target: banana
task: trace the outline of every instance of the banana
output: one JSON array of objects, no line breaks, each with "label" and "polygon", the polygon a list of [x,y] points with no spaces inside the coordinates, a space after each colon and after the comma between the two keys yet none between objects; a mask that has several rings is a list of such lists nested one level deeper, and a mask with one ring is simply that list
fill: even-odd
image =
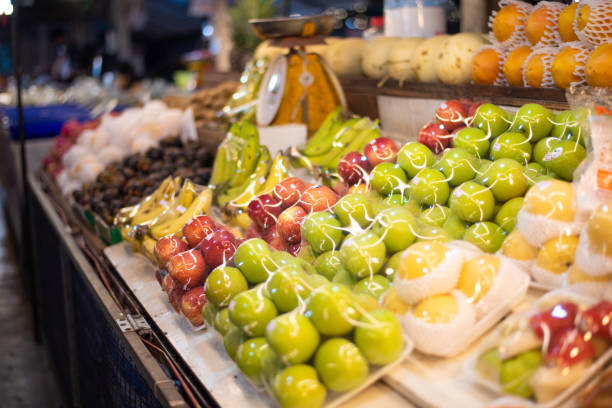
[{"label": "banana", "polygon": [[217,151],[213,166],[209,183],[210,184],[215,186],[223,183],[229,180],[231,173],[229,173],[229,167],[230,157],[229,159],[230,154],[227,140],[224,140],[219,147]]},{"label": "banana", "polygon": [[190,179],[186,179],[178,195],[168,204],[166,208],[159,216],[148,223],[150,229],[157,228],[157,226],[166,224],[176,218],[181,213],[185,212],[197,195],[195,185]]},{"label": "banana", "polygon": [[227,185],[231,188],[242,185],[254,171],[257,165],[259,157],[258,158],[259,146],[259,137],[255,126],[247,122],[243,127],[243,130],[246,143],[236,164],[236,169]]},{"label": "banana", "polygon": [[370,126],[360,131],[349,143],[346,147],[327,163],[324,167],[329,169],[336,170],[339,163],[343,156],[348,153],[354,151],[361,151],[368,142],[380,136],[379,127],[379,121],[377,120],[370,124]]},{"label": "banana", "polygon": [[[306,155],[315,155],[319,154],[324,153],[319,150],[318,146],[322,144],[330,135],[333,129],[338,125],[342,123],[341,118],[342,106],[339,106],[333,111],[329,114],[319,129],[312,137],[307,143],[302,152]],[[331,145],[328,146],[331,148]]]},{"label": "banana", "polygon": [[150,259],[152,262],[156,263],[158,262],[155,255],[154,249],[157,241],[147,235],[143,238],[143,239],[139,248],[139,251],[144,253],[146,257]]},{"label": "banana", "polygon": [[302,152],[308,156],[316,156],[324,154],[330,151],[334,146],[336,141],[349,129],[356,123],[359,121],[359,118],[352,118],[344,122],[340,121],[334,122],[330,128],[328,135],[316,144],[312,145],[308,152]]},{"label": "banana", "polygon": [[361,131],[370,126],[371,122],[368,118],[360,118],[351,127],[343,131],[340,137],[335,140],[330,151],[324,154],[317,156],[311,156],[307,157],[308,161],[313,165],[321,166],[325,166],[338,155],[342,153],[349,144],[357,135]]},{"label": "banana", "polygon": [[212,201],[212,190],[208,188],[204,188],[191,203],[182,214],[169,220],[164,223],[153,226],[150,231],[152,237],[157,240],[167,235],[173,234],[177,234],[179,237],[182,236],[182,228],[190,219],[200,214],[209,212]]},{"label": "banana", "polygon": [[174,179],[168,176],[162,183],[158,189],[144,200],[134,214],[130,222],[133,225],[143,225],[155,219],[165,210],[176,194],[178,186],[180,186],[180,180],[178,185],[176,184]]},{"label": "banana", "polygon": [[246,180],[243,184],[229,189],[221,193],[217,198],[218,205],[222,207],[227,204],[236,201],[242,205],[248,205],[251,199],[256,196],[262,185],[263,185],[270,170],[271,162],[271,157],[269,151],[265,146],[261,146],[258,155],[260,158],[256,168]]}]

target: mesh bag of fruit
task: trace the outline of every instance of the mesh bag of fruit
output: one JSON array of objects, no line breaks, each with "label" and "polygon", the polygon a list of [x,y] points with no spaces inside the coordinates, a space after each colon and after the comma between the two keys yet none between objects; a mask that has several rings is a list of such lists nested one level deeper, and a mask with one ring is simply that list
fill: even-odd
[{"label": "mesh bag of fruit", "polygon": [[505,48],[513,48],[527,40],[525,33],[525,21],[532,10],[533,6],[525,2],[516,0],[503,0],[498,3],[500,11],[494,11],[490,17],[489,24],[491,31],[489,35],[492,41],[499,44]]},{"label": "mesh bag of fruit", "polygon": [[537,46],[526,59],[523,68],[523,84],[525,87],[542,88],[547,88],[554,87],[554,82],[551,69],[553,60],[558,52],[558,48],[553,46]]},{"label": "mesh bag of fruit", "polygon": [[481,349],[466,365],[466,372],[478,383],[496,393],[511,395],[521,399],[525,405],[535,401],[537,407],[554,407],[565,402],[599,372],[612,356],[610,346],[612,339],[610,324],[612,313],[612,303],[605,301],[600,302],[565,291],[558,290],[549,293],[538,300],[532,309],[524,313],[511,315],[484,341]]},{"label": "mesh bag of fruit", "polygon": [[476,84],[502,86],[507,86],[508,84],[503,73],[503,69],[507,53],[505,49],[499,45],[494,45],[486,44],[479,49],[474,56],[471,63],[470,75],[472,82]]},{"label": "mesh bag of fruit", "polygon": [[612,40],[612,1],[608,0],[584,0],[578,5],[573,25],[574,30],[580,40],[588,44],[593,47],[607,43]]}]

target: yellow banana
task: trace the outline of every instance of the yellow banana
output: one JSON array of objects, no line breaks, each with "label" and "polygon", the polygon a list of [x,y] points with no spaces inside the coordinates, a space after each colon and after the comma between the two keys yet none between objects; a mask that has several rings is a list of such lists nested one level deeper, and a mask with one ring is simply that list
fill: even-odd
[{"label": "yellow banana", "polygon": [[260,159],[254,171],[244,183],[227,191],[218,197],[218,202],[220,206],[230,203],[231,206],[239,207],[246,206],[254,196],[256,196],[261,187],[264,183],[271,167],[271,159],[270,154],[267,148],[261,145],[260,150]]},{"label": "yellow banana", "polygon": [[230,188],[236,187],[242,185],[254,171],[258,164],[259,140],[259,136],[257,132],[257,128],[253,125],[247,122],[242,126],[241,133],[246,140],[246,143],[243,149],[238,162],[236,164],[237,168],[228,183]]},{"label": "yellow banana", "polygon": [[157,263],[154,250],[155,250],[155,246],[157,241],[152,238],[148,236],[145,236],[142,241],[141,244],[140,249],[139,247],[140,252],[144,253],[146,257],[150,259],[152,262]]},{"label": "yellow banana", "polygon": [[202,213],[207,213],[210,209],[212,201],[212,190],[208,188],[204,188],[191,203],[185,211],[177,217],[167,221],[166,223],[155,225],[150,229],[151,236],[156,239],[159,239],[164,236],[172,234],[177,234],[178,236],[182,236],[182,228],[190,219]]},{"label": "yellow banana", "polygon": [[265,183],[257,194],[265,194],[270,193],[279,182],[290,176],[289,169],[289,164],[288,160],[282,153],[278,153],[275,157]]},{"label": "yellow banana", "polygon": [[180,214],[185,212],[197,195],[195,185],[190,179],[186,179],[178,195],[167,205],[165,210],[156,218],[147,224],[153,229],[156,226],[166,224],[172,222],[173,219],[177,218]]},{"label": "yellow banana", "polygon": [[133,225],[141,225],[146,224],[157,218],[161,214],[165,211],[168,206],[175,196],[180,184],[176,185],[174,179],[168,176],[162,183],[159,188],[142,202],[132,218],[130,223]]}]

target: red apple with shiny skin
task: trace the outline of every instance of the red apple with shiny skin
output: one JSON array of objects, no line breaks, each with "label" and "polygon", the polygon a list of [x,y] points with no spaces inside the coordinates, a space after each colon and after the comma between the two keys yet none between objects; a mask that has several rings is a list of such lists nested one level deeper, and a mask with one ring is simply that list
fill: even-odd
[{"label": "red apple with shiny skin", "polygon": [[160,238],[156,243],[154,249],[154,253],[157,259],[160,266],[165,266],[171,258],[175,255],[186,251],[190,249],[188,245],[182,240],[178,237],[174,235],[170,235]]},{"label": "red apple with shiny skin", "polygon": [[224,230],[219,230],[205,237],[199,248],[203,251],[206,263],[210,268],[214,268],[231,260],[237,248],[236,241],[234,235],[228,231]]},{"label": "red apple with shiny skin", "polygon": [[166,274],[162,279],[161,285],[163,290],[169,295],[177,286],[175,281],[173,279],[169,274]]},{"label": "red apple with shiny skin", "polygon": [[278,225],[274,225],[267,230],[263,237],[264,241],[266,242],[273,248],[280,251],[286,251],[288,247],[288,243],[281,237],[278,231]]},{"label": "red apple with shiny skin", "polygon": [[247,208],[247,212],[251,220],[259,226],[262,230],[266,230],[276,223],[278,217],[282,210],[281,201],[267,194],[263,194],[252,199]]},{"label": "red apple with shiny skin", "polygon": [[181,307],[181,300],[183,296],[186,292],[183,288],[179,287],[175,287],[168,295],[168,298],[171,305],[174,310],[178,313],[180,313]]},{"label": "red apple with shiny skin", "polygon": [[601,338],[612,342],[612,302],[604,300],[584,311],[580,315],[580,322],[579,327],[584,332],[589,332],[593,334],[593,336]]},{"label": "red apple with shiny skin", "polygon": [[350,152],[341,159],[338,165],[338,172],[340,176],[346,184],[351,185],[357,184],[366,178],[371,170],[371,166],[366,156],[361,154],[358,152]]},{"label": "red apple with shiny skin", "polygon": [[468,113],[463,103],[457,100],[448,100],[440,105],[436,111],[435,118],[436,123],[445,127],[449,132],[460,126],[465,126],[465,122]]},{"label": "red apple with shiny skin", "polygon": [[202,325],[203,323],[202,309],[207,302],[203,285],[191,289],[184,294],[180,302],[182,314],[190,321],[192,325],[197,327]]},{"label": "red apple with shiny skin", "polygon": [[283,180],[275,186],[273,191],[273,195],[276,199],[280,201],[283,208],[287,208],[293,205],[299,201],[302,194],[307,187],[305,183],[300,179],[296,177],[290,177]]},{"label": "red apple with shiny skin", "polygon": [[480,106],[484,104],[484,102],[474,102],[469,104],[468,112],[467,114],[468,118],[472,118],[474,117],[476,112]]},{"label": "red apple with shiny skin", "polygon": [[328,187],[319,185],[308,188],[302,195],[300,202],[300,206],[308,213],[319,212],[319,211],[330,210],[336,203],[338,199],[336,193]]},{"label": "red apple with shiny skin", "polygon": [[428,147],[433,152],[437,154],[442,152],[445,149],[449,147],[452,139],[445,127],[439,124],[429,123],[420,130],[417,139],[417,141]]},{"label": "red apple with shiny skin", "polygon": [[290,244],[296,244],[301,242],[301,224],[307,213],[302,207],[295,205],[284,210],[279,216],[277,224],[277,229],[280,237]]},{"label": "red apple with shiny skin", "polygon": [[208,235],[216,230],[216,226],[213,220],[208,216],[204,215],[200,215],[193,218],[189,221],[185,225],[182,230],[184,236],[188,243],[191,248],[195,247]]},{"label": "red apple with shiny skin", "polygon": [[551,335],[559,331],[574,327],[576,316],[578,313],[578,307],[575,303],[569,302],[562,302],[549,309],[531,316],[530,323],[533,330],[536,335],[541,338],[545,338],[545,333]]},{"label": "red apple with shiny skin", "polygon": [[206,263],[200,249],[192,249],[173,256],[168,263],[168,271],[170,275],[178,284],[180,286],[187,289],[192,288],[202,283],[206,270]]},{"label": "red apple with shiny skin", "polygon": [[584,333],[573,327],[556,332],[552,334],[544,360],[548,363],[563,367],[571,366],[579,362],[592,359],[595,355],[595,348],[591,340],[592,338],[590,334]]},{"label": "red apple with shiny skin", "polygon": [[394,162],[400,147],[392,140],[385,137],[379,137],[369,142],[364,149],[364,153],[371,167],[375,167],[377,164],[385,162]]}]

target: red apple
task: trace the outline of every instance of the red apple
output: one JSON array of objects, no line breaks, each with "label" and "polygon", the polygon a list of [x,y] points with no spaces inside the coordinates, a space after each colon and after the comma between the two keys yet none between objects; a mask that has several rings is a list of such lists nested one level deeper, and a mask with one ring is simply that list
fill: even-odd
[{"label": "red apple", "polygon": [[263,194],[251,200],[247,208],[248,214],[251,220],[259,226],[262,230],[266,230],[270,227],[275,224],[278,216],[282,210],[281,201],[267,194]]},{"label": "red apple", "polygon": [[436,154],[440,153],[449,146],[452,139],[445,127],[439,124],[429,123],[420,130],[416,141],[425,145]]},{"label": "red apple", "polygon": [[178,313],[180,312],[181,306],[181,300],[183,296],[186,292],[183,288],[180,287],[176,287],[168,294],[168,298],[171,305],[174,310]]},{"label": "red apple", "polygon": [[319,185],[308,188],[302,195],[300,202],[301,207],[308,213],[319,212],[319,211],[330,210],[337,201],[337,195],[333,190],[326,186]]},{"label": "red apple", "polygon": [[185,288],[192,288],[202,283],[206,270],[206,264],[203,256],[199,249],[192,249],[173,256],[168,263],[168,272],[179,285]]},{"label": "red apple", "polygon": [[234,235],[228,231],[224,230],[219,230],[205,237],[201,244],[200,248],[203,252],[205,257],[206,263],[210,268],[214,268],[231,260],[237,247]]},{"label": "red apple", "polygon": [[167,270],[161,268],[157,268],[155,273],[155,277],[161,287],[162,285],[163,280],[168,274]]},{"label": "red apple", "polygon": [[593,344],[589,333],[584,333],[573,327],[555,332],[551,337],[545,357],[547,363],[562,367],[570,366],[582,361],[592,359],[595,355],[595,348]]},{"label": "red apple", "polygon": [[302,221],[306,217],[307,213],[302,207],[296,205],[285,209],[280,215],[277,224],[277,229],[280,237],[290,244],[296,244],[301,242],[301,232],[300,230]]},{"label": "red apple", "polygon": [[600,302],[588,309],[582,312],[580,316],[580,322],[579,326],[582,331],[586,332],[590,332],[595,336],[612,342],[611,322],[612,318],[612,302],[606,301],[600,301]]},{"label": "red apple", "polygon": [[185,225],[182,230],[183,234],[187,241],[190,247],[195,247],[208,235],[216,230],[216,226],[213,220],[209,217],[205,215],[200,215],[193,218],[189,221]]},{"label": "red apple", "polygon": [[440,105],[436,111],[435,118],[436,123],[445,127],[449,131],[450,131],[460,126],[465,125],[465,120],[467,116],[467,111],[464,105],[460,101],[454,100],[448,100]]},{"label": "red apple", "polygon": [[203,323],[202,309],[207,302],[203,285],[191,289],[184,294],[181,300],[181,310],[184,316],[190,321],[192,325],[197,327],[202,325]]},{"label": "red apple", "polygon": [[537,336],[544,339],[546,331],[550,335],[554,334],[555,332],[574,327],[576,316],[578,312],[578,306],[571,302],[562,302],[543,312],[533,315],[530,319],[531,326]]},{"label": "red apple", "polygon": [[189,246],[183,241],[175,235],[170,236],[166,236],[159,239],[156,243],[154,248],[154,252],[160,266],[165,266],[171,258],[175,255],[189,250]]},{"label": "red apple", "polygon": [[379,137],[369,142],[364,148],[364,152],[371,167],[374,167],[378,164],[384,162],[393,162],[398,153],[399,149],[395,142],[388,138],[384,137]]},{"label": "red apple", "polygon": [[278,226],[276,225],[271,226],[266,232],[263,237],[264,241],[266,242],[273,248],[280,251],[286,251],[288,247],[287,243],[280,235],[278,231]]},{"label": "red apple", "polygon": [[263,233],[255,223],[251,223],[251,224],[247,229],[245,233],[245,238],[247,239],[256,238],[260,238],[264,234]]},{"label": "red apple", "polygon": [[273,195],[277,200],[281,201],[282,208],[287,208],[293,205],[298,202],[302,194],[306,188],[305,183],[300,179],[296,177],[290,177],[283,180],[275,186],[273,191]]},{"label": "red apple", "polygon": [[287,247],[287,252],[291,254],[292,256],[297,257],[300,252],[302,247],[301,243],[299,243],[297,244],[289,245],[288,249]]},{"label": "red apple", "polygon": [[350,152],[341,159],[338,165],[338,173],[347,185],[353,185],[358,183],[366,178],[371,168],[370,164],[366,156],[356,152]]},{"label": "red apple", "polygon": [[162,288],[168,295],[177,287],[176,283],[173,279],[169,274],[166,274],[163,278],[161,284]]},{"label": "red apple", "polygon": [[477,110],[480,106],[484,104],[484,102],[473,102],[469,104],[467,115],[468,118],[473,118]]},{"label": "red apple", "polygon": [[345,182],[341,181],[337,181],[333,187],[333,191],[335,192],[337,196],[341,197],[347,194],[349,187]]}]

